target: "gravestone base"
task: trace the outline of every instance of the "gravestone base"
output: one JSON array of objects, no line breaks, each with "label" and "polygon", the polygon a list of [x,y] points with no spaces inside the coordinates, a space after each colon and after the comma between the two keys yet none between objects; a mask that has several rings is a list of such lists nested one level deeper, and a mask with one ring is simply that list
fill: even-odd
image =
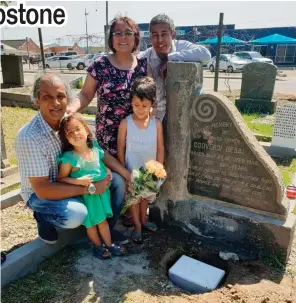
[{"label": "gravestone base", "polygon": [[240,110],[240,112],[248,114],[249,113],[255,113],[272,114],[276,111],[277,103],[277,102],[278,101],[274,100],[254,99],[240,98],[235,100],[235,104],[238,109]]},{"label": "gravestone base", "polygon": [[[243,259],[254,259],[258,258],[262,255],[267,256],[276,256],[281,262],[286,263],[290,253],[296,225],[296,216],[291,211],[285,220],[275,219],[258,214],[245,210],[229,208],[224,206],[206,203],[205,202],[193,200],[170,202],[165,203],[161,202],[162,206],[167,205],[160,211],[163,213],[162,222],[164,226],[179,226],[184,230],[192,233],[214,248],[223,251],[233,252],[237,254]],[[156,222],[160,218],[152,217]],[[154,211],[154,216],[158,213]]]}]

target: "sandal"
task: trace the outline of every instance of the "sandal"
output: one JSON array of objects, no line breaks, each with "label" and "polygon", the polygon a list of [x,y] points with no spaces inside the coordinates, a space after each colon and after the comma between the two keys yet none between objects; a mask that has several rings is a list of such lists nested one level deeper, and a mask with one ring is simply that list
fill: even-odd
[{"label": "sandal", "polygon": [[112,245],[109,247],[107,247],[108,250],[112,255],[117,256],[121,256],[125,255],[126,251],[124,247],[119,245],[115,245],[113,242]]},{"label": "sandal", "polygon": [[133,241],[134,242],[138,244],[142,243],[142,233],[140,232],[135,232],[134,230],[131,234],[131,238]]},{"label": "sandal", "polygon": [[111,258],[111,254],[107,248],[106,249],[104,245],[101,245],[97,247],[95,245],[93,248],[93,255],[97,258],[102,259],[100,260],[105,260]]},{"label": "sandal", "polygon": [[157,227],[156,224],[155,224],[151,222],[147,222],[146,224],[143,224],[143,228],[149,231],[153,232],[157,231]]}]

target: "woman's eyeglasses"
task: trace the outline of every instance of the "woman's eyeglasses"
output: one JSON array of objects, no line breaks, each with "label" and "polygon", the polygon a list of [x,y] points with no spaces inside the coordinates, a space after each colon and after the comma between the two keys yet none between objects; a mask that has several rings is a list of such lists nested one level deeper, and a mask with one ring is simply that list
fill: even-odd
[{"label": "woman's eyeglasses", "polygon": [[134,32],[130,31],[125,31],[127,32],[114,32],[112,33],[113,37],[121,37],[125,36],[126,37],[130,37],[134,36]]}]

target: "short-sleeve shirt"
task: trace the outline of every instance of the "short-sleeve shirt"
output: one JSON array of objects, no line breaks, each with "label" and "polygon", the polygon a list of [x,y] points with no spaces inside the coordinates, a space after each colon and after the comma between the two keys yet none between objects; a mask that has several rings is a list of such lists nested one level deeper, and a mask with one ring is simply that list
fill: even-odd
[{"label": "short-sleeve shirt", "polygon": [[33,119],[20,130],[16,138],[15,147],[18,163],[18,167],[21,178],[21,196],[26,203],[34,192],[28,177],[49,177],[50,182],[56,182],[58,171],[57,157],[61,154],[61,142],[57,132],[54,131],[43,118],[40,111]]},{"label": "short-sleeve shirt", "polygon": [[103,56],[90,65],[87,71],[97,82],[97,98],[98,102],[97,106],[96,123],[96,137],[99,144],[102,148],[116,157],[117,155],[117,139],[119,124],[125,117],[132,113],[131,96],[131,88],[136,79],[139,77],[147,76],[147,61],[145,58],[137,59],[138,63],[134,69],[130,70],[121,70],[113,66],[110,62],[107,56]]}]

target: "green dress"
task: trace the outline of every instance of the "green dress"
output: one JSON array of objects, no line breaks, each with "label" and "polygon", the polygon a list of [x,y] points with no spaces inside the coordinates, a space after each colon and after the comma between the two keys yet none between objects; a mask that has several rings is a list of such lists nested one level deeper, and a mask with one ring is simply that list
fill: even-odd
[{"label": "green dress", "polygon": [[[70,151],[66,152],[59,158],[58,162],[66,164],[66,163],[70,163],[73,168],[80,168],[76,171],[72,171],[70,174],[70,177],[77,178],[89,175],[92,177],[92,181],[94,182],[103,180],[107,174],[107,169],[105,165],[102,160],[104,156],[104,152],[98,144],[96,140],[94,140],[93,149],[92,149],[94,156],[92,161],[88,161],[80,156],[74,151]],[[88,194],[83,196],[84,203],[87,208],[88,212],[87,216],[82,224],[87,228],[89,228],[113,216],[110,200],[110,192],[108,188],[104,193],[97,195],[98,194],[90,195]]]}]

